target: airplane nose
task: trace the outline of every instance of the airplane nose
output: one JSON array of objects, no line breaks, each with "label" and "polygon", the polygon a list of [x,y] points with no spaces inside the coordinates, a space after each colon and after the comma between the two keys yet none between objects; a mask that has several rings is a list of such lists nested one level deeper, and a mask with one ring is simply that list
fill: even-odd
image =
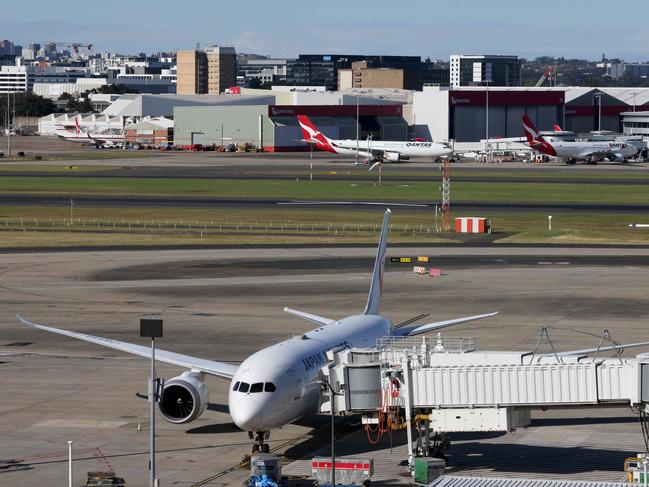
[{"label": "airplane nose", "polygon": [[245,431],[258,431],[262,429],[263,413],[263,409],[249,399],[244,398],[237,401],[230,406],[230,413],[234,423],[241,429]]}]

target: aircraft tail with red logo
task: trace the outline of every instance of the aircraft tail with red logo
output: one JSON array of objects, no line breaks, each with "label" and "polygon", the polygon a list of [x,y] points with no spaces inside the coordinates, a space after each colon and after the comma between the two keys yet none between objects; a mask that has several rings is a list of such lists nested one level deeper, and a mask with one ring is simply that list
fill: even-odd
[{"label": "aircraft tail with red logo", "polygon": [[297,117],[301,128],[304,139],[304,141],[310,144],[314,144],[317,148],[326,151],[336,153],[336,151],[333,146],[333,141],[327,137],[321,132],[318,129],[308,117],[304,115],[298,115]]},{"label": "aircraft tail with red logo", "polygon": [[522,121],[523,119],[523,125],[525,132],[529,145],[533,147],[540,144],[544,143],[545,141],[533,123],[527,115],[524,115]]},{"label": "aircraft tail with red logo", "polygon": [[557,124],[555,123],[553,127],[555,132],[561,132],[563,131],[559,124]]},{"label": "aircraft tail with red logo", "polygon": [[544,154],[551,156],[557,156],[556,148],[543,137],[532,122],[527,115],[524,115],[522,119],[526,137],[530,147]]},{"label": "aircraft tail with red logo", "polygon": [[78,113],[75,117],[75,131],[78,136],[81,132],[79,120],[80,116]]}]

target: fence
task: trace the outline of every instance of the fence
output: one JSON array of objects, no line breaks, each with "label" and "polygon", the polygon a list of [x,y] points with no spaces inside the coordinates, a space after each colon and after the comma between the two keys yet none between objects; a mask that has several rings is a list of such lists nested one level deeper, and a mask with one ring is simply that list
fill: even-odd
[{"label": "fence", "polygon": [[[379,233],[381,225],[349,222],[338,223],[308,222],[287,220],[279,221],[234,221],[230,220],[220,221],[154,220],[132,219],[62,218],[10,218],[0,218],[0,231],[20,231],[91,232],[134,233],[160,233],[192,235],[245,234],[285,235],[306,234],[333,236],[348,236]],[[390,225],[389,232],[394,234],[413,235],[421,235],[435,233],[435,227],[406,224],[402,225]]]}]

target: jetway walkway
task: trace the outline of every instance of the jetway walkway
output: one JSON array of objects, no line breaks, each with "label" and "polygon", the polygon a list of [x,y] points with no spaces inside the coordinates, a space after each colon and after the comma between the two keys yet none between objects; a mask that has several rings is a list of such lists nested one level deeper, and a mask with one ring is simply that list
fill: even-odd
[{"label": "jetway walkway", "polygon": [[[606,358],[584,354],[563,355],[558,353],[542,354],[530,351],[520,352],[505,351],[501,352],[476,351],[473,338],[438,337],[385,337],[372,349],[348,349],[328,352],[329,364],[323,370],[326,379],[337,393],[333,398],[334,413],[361,413],[366,427],[376,431],[382,428],[407,429],[409,442],[409,460],[418,455],[428,455],[434,442],[445,443],[444,434],[452,432],[509,431],[531,424],[531,409],[588,407],[614,405],[628,405],[644,417],[649,399],[649,354],[640,354],[633,358],[619,358],[620,350],[615,350],[618,356]],[[328,393],[322,403],[321,412],[332,412]],[[413,431],[418,436],[413,450]]]}]

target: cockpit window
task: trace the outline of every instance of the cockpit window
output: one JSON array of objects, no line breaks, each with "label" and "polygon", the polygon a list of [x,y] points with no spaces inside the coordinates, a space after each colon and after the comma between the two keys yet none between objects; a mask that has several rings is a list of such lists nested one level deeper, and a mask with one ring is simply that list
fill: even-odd
[{"label": "cockpit window", "polygon": [[235,391],[237,391],[239,387],[240,383],[238,380],[234,385],[232,390]]},{"label": "cockpit window", "polygon": [[273,383],[267,382],[265,384],[265,392],[274,392],[276,391],[276,387]]},{"label": "cockpit window", "polygon": [[258,393],[263,391],[263,383],[254,383],[250,388],[250,392],[253,393]]},{"label": "cockpit window", "polygon": [[246,393],[248,393],[249,387],[251,386],[247,383],[243,382],[241,382],[239,388],[239,392]]}]

